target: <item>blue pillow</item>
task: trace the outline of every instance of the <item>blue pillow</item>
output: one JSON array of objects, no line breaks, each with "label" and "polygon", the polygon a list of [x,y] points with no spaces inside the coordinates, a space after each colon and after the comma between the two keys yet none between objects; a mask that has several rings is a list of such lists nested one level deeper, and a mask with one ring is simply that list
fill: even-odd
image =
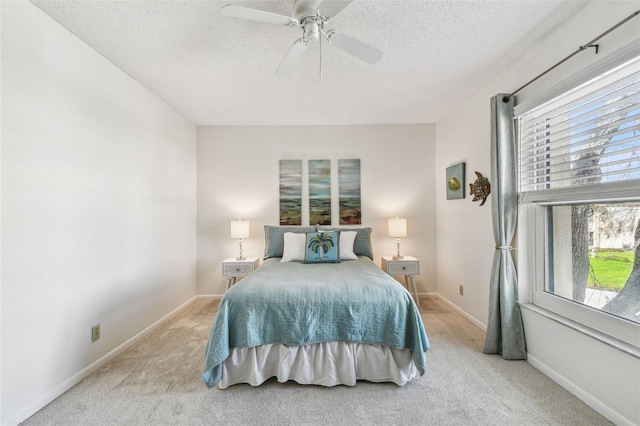
[{"label": "blue pillow", "polygon": [[264,225],[265,233],[265,245],[264,260],[275,257],[282,257],[284,249],[284,233],[289,232],[306,234],[308,232],[314,232],[316,231],[315,227],[289,226],[280,226]]},{"label": "blue pillow", "polygon": [[329,231],[331,232],[311,232],[306,234],[306,244],[305,263],[339,263],[339,232]]},{"label": "blue pillow", "polygon": [[368,227],[348,227],[334,228],[327,226],[317,225],[317,231],[334,231],[339,232],[340,230],[351,231],[356,231],[357,233],[354,243],[353,251],[356,255],[369,257],[372,260],[374,260],[373,251],[371,241],[371,236],[372,228]]}]

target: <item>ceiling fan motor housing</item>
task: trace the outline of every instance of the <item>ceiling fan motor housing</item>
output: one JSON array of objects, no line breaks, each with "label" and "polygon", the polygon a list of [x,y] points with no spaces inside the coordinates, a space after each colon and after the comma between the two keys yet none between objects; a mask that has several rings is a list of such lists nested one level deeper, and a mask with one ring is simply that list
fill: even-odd
[{"label": "ceiling fan motor housing", "polygon": [[321,0],[293,0],[293,14],[297,21],[301,23],[307,18],[316,18],[318,8],[322,2]]},{"label": "ceiling fan motor housing", "polygon": [[313,42],[318,40],[320,35],[320,29],[322,25],[322,18],[318,16],[317,10],[322,0],[293,0],[293,11],[296,19],[304,29],[304,40],[307,42]]}]

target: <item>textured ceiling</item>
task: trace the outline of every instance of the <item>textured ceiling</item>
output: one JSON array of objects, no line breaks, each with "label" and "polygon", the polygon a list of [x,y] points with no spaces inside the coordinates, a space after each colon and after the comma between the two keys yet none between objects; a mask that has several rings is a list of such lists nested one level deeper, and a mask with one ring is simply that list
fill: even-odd
[{"label": "textured ceiling", "polygon": [[[221,7],[229,3],[291,16],[291,0],[257,1],[33,1],[34,4],[106,58],[198,125],[312,125],[422,123],[435,122],[484,83],[502,65],[509,63],[524,49],[584,5],[582,1],[462,1],[421,1],[355,0],[327,26],[373,45],[385,52],[382,60],[374,65],[368,65],[331,46],[323,45],[321,63],[318,43],[309,47],[293,74],[286,77],[275,76],[274,72],[294,41],[302,35],[299,28],[285,27],[225,17],[220,14]],[[522,76],[523,82],[533,76]]]}]

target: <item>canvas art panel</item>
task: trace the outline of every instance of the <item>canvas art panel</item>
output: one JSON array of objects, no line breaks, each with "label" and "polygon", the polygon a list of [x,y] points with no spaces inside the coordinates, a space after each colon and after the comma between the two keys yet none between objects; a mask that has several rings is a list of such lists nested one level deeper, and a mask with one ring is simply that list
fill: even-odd
[{"label": "canvas art panel", "polygon": [[462,162],[446,168],[446,199],[448,200],[465,198],[465,163]]},{"label": "canvas art panel", "polygon": [[339,198],[339,207],[340,225],[357,225],[361,224],[361,194],[360,159],[339,159],[338,164]]},{"label": "canvas art panel", "polygon": [[309,205],[310,225],[331,225],[331,187],[330,160],[309,160],[308,176],[309,182]]},{"label": "canvas art panel", "polygon": [[279,180],[280,202],[280,225],[301,225],[302,201],[302,160],[280,160],[279,165]]}]

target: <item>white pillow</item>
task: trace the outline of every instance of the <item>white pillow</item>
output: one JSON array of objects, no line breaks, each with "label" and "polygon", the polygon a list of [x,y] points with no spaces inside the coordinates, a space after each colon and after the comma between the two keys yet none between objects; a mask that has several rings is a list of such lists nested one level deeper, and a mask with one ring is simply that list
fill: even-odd
[{"label": "white pillow", "polygon": [[283,234],[284,242],[284,247],[281,262],[304,261],[305,257],[306,235],[305,233],[299,233],[287,232]]},{"label": "white pillow", "polygon": [[358,258],[354,251],[354,243],[357,233],[356,231],[341,231],[339,239],[339,256],[340,260],[357,260]]}]

